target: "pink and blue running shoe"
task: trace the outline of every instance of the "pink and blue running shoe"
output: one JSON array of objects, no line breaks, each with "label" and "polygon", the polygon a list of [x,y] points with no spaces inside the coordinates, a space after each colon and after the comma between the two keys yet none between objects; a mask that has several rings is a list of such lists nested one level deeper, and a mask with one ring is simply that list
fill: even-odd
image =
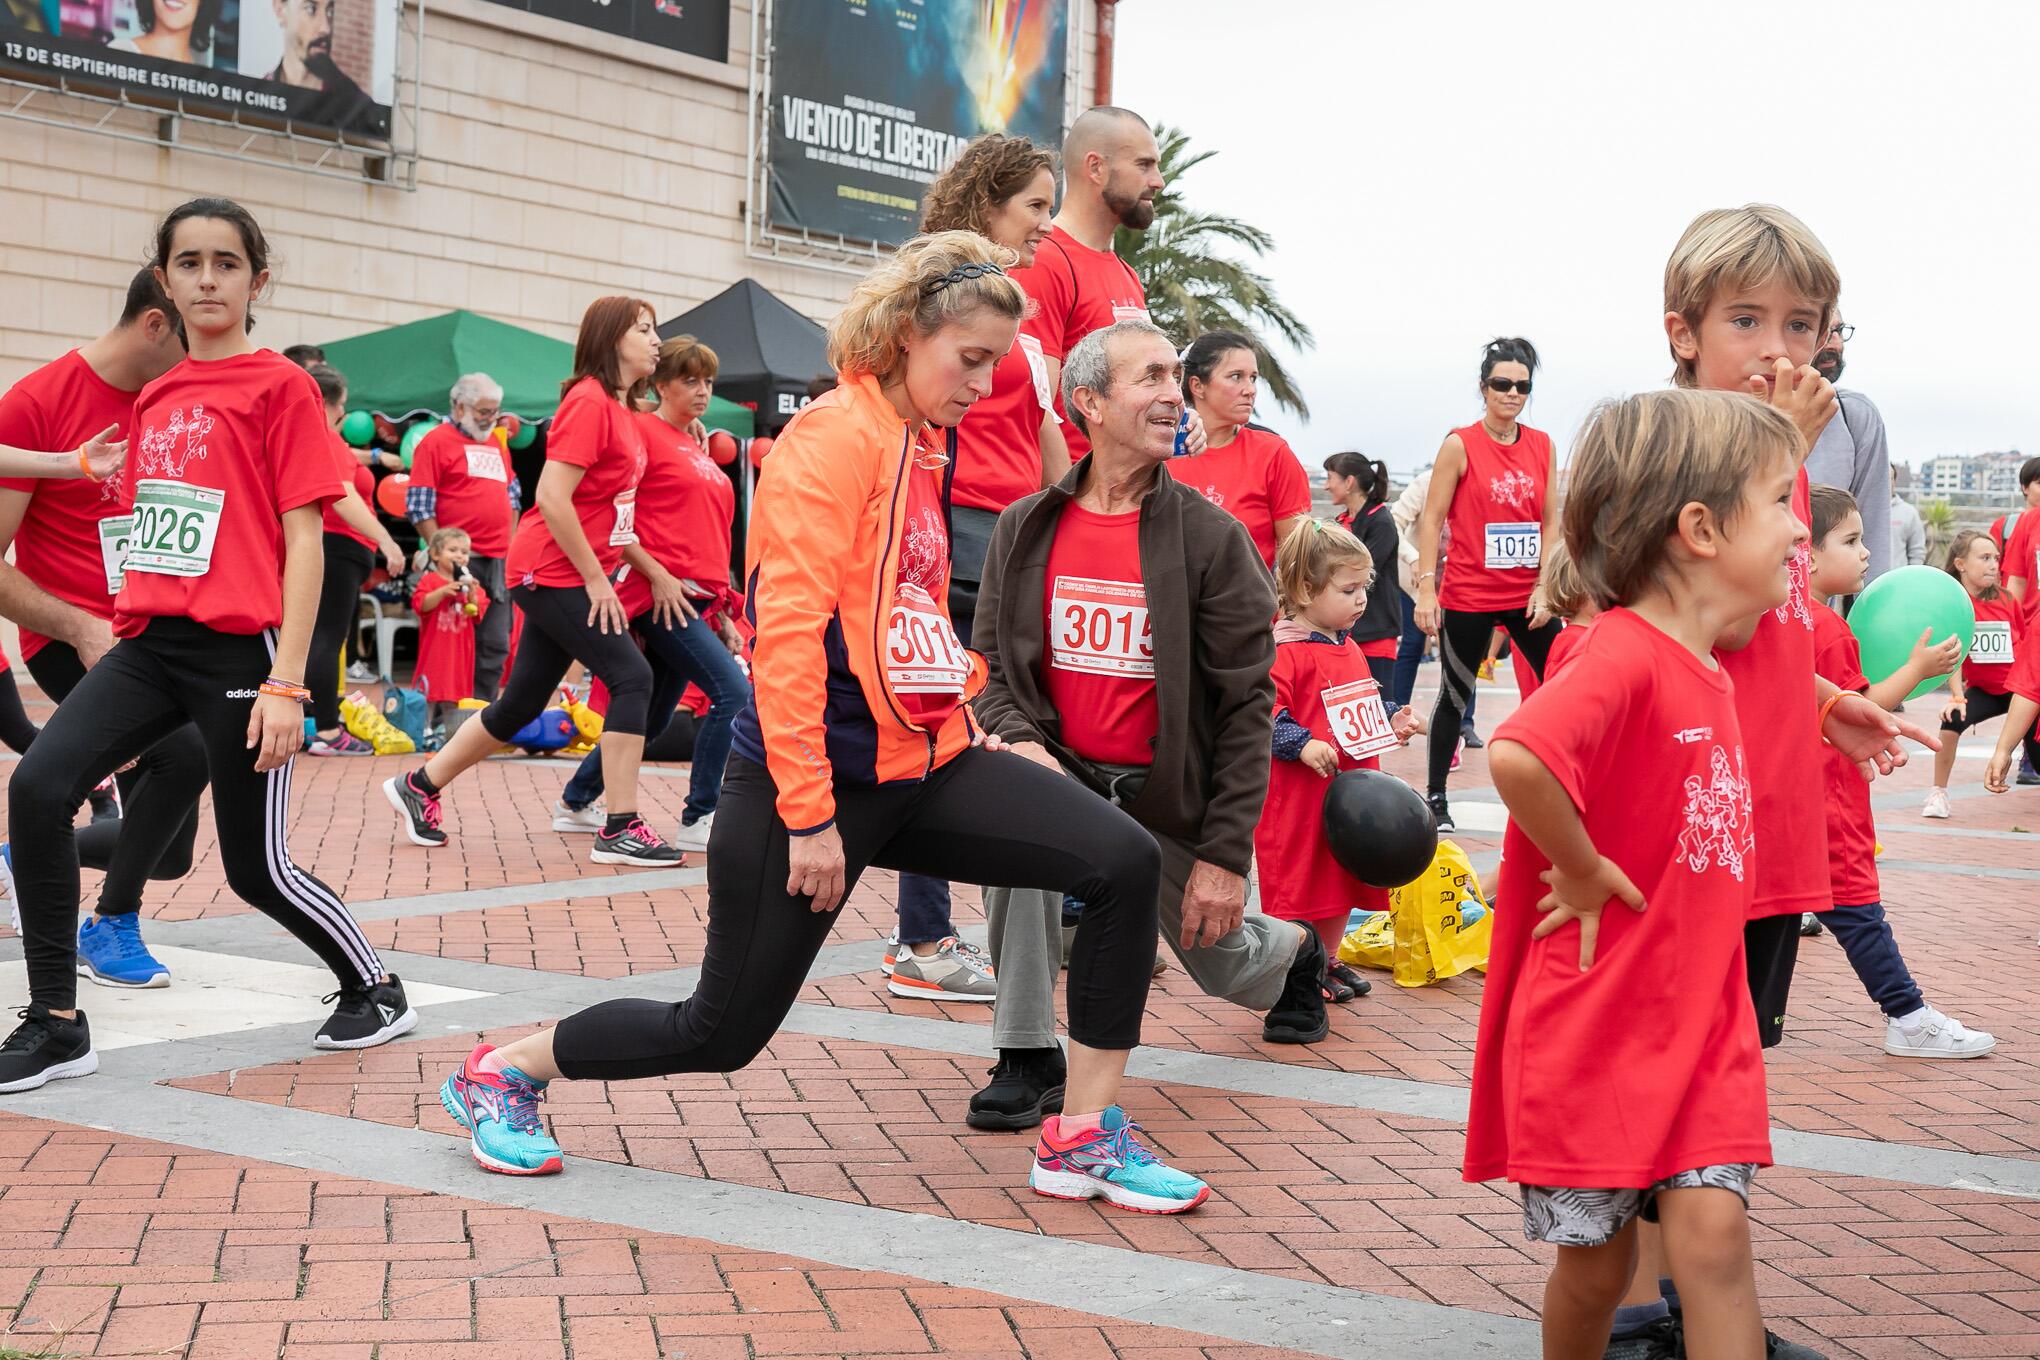
[{"label": "pink and blue running shoe", "polygon": [[1082,1200],[1101,1197],[1114,1206],[1151,1214],[1177,1214],[1197,1207],[1207,1199],[1211,1190],[1204,1181],[1167,1166],[1138,1139],[1139,1126],[1129,1121],[1121,1108],[1113,1105],[1102,1113],[1099,1127],[1064,1136],[1061,1117],[1045,1119],[1030,1175],[1030,1188],[1047,1197]]},{"label": "pink and blue running shoe", "polygon": [[479,1070],[479,1061],[495,1047],[484,1043],[473,1050],[461,1068],[449,1076],[441,1088],[440,1099],[451,1116],[471,1133],[471,1155],[484,1170],[509,1175],[553,1175],[563,1171],[563,1153],[558,1143],[546,1134],[537,1109],[547,1083],[534,1081],[513,1067],[492,1073]]}]

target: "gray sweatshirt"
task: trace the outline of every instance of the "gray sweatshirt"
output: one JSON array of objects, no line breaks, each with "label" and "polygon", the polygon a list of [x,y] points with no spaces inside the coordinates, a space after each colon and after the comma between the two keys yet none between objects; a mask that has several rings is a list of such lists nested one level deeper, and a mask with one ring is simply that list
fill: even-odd
[{"label": "gray sweatshirt", "polygon": [[1854,390],[1837,390],[1839,408],[1812,448],[1806,466],[1810,482],[1845,489],[1854,496],[1864,519],[1864,542],[1870,553],[1865,584],[1893,567],[1890,527],[1890,465],[1885,429],[1880,413],[1868,397]]}]

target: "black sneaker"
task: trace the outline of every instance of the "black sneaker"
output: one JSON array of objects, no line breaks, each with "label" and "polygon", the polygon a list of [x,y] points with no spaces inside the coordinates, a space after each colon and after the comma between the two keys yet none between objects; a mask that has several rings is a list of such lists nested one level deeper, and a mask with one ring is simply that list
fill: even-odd
[{"label": "black sneaker", "polygon": [[1327,963],[1324,947],[1314,931],[1305,928],[1303,945],[1289,969],[1282,992],[1264,1020],[1264,1041],[1275,1043],[1310,1044],[1322,1040],[1329,1032],[1329,1019],[1322,984]]},{"label": "black sneaker", "polygon": [[2031,786],[2040,785],[2040,771],[2036,771],[2031,761],[2022,753],[2015,782],[2019,786]]},{"label": "black sneaker", "polygon": [[1639,1331],[1622,1337],[1611,1339],[1604,1351],[1603,1360],[1676,1360],[1680,1354],[1683,1337],[1679,1324],[1672,1317],[1660,1317]]},{"label": "black sneaker", "polygon": [[1474,729],[1467,727],[1462,730],[1462,742],[1465,749],[1472,750],[1484,749],[1486,743]]},{"label": "black sneaker", "polygon": [[615,834],[607,831],[598,832],[590,857],[591,862],[639,867],[678,867],[684,862],[684,851],[665,842],[641,817],[634,819]]},{"label": "black sneaker", "polygon": [[21,1023],[0,1047],[0,1092],[16,1092],[37,1089],[51,1080],[84,1076],[98,1071],[98,1056],[92,1048],[86,1016],[81,1010],[73,1021],[54,1016],[39,1002],[16,1011]]},{"label": "black sneaker", "polygon": [[1799,934],[1803,937],[1814,937],[1823,934],[1825,927],[1815,913],[1802,913],[1799,928]]},{"label": "black sneaker", "polygon": [[398,813],[401,829],[413,844],[430,848],[444,846],[448,841],[448,836],[441,828],[441,804],[439,796],[426,794],[414,785],[408,773],[384,781],[382,787],[386,797]]},{"label": "black sneaker", "polygon": [[121,819],[122,811],[113,784],[109,780],[93,790],[89,796],[92,823]]},{"label": "black sneaker", "polygon": [[1433,815],[1438,833],[1448,833],[1456,829],[1450,812],[1446,794],[1442,792],[1434,792],[1427,795],[1426,801]]},{"label": "black sneaker", "polygon": [[335,1010],[315,1036],[314,1047],[327,1050],[349,1050],[370,1048],[386,1043],[414,1028],[417,1022],[416,1012],[409,1004],[399,979],[393,973],[386,982],[366,987],[355,985],[322,998],[329,1002],[339,1000]]},{"label": "black sneaker", "polygon": [[968,1126],[983,1130],[1015,1131],[1036,1128],[1046,1116],[1062,1112],[1066,1079],[1066,1063],[1059,1046],[1042,1049],[1001,1049],[996,1066],[989,1070],[991,1081],[971,1098],[966,1118]]},{"label": "black sneaker", "polygon": [[[1765,1360],[1829,1360],[1828,1356],[1809,1347],[1782,1337],[1766,1328],[1764,1332]],[[1664,1354],[1682,1356],[1685,1352],[1682,1314],[1676,1310],[1670,1318],[1663,1321],[1670,1324],[1670,1334],[1674,1340],[1674,1350]],[[1648,1360],[1657,1360],[1658,1352],[1650,1352]],[[1604,1360],[1615,1355],[1611,1348]]]}]

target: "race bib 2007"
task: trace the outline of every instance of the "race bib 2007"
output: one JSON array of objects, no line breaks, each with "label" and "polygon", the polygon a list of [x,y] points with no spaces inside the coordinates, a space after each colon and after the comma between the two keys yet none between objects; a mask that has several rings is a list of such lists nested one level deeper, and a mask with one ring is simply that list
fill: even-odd
[{"label": "race bib 2007", "polygon": [[1536,568],[1540,565],[1541,545],[1541,525],[1534,522],[1508,522],[1485,524],[1485,563],[1488,569]]},{"label": "race bib 2007", "polygon": [[131,532],[132,516],[107,516],[98,522],[99,542],[108,595],[117,595],[122,588],[124,579],[123,569]]},{"label": "race bib 2007", "polygon": [[1396,748],[1399,743],[1393,732],[1376,681],[1366,678],[1331,687],[1322,692],[1321,698],[1335,742],[1350,757],[1359,760]]},{"label": "race bib 2007", "polygon": [[2015,648],[2010,623],[2002,620],[1977,622],[1968,658],[1970,662],[1982,665],[2009,665],[2015,662]]},{"label": "race bib 2007", "polygon": [[924,589],[904,581],[898,587],[888,626],[886,663],[888,683],[894,692],[957,695],[963,693],[969,674],[969,657],[947,618]]},{"label": "race bib 2007", "polygon": [[208,573],[224,505],[225,491],[171,480],[138,479],[123,571],[194,577]]},{"label": "race bib 2007", "polygon": [[1153,678],[1155,672],[1151,628],[1144,587],[1137,583],[1059,576],[1054,581],[1052,596],[1051,665],[1060,670],[1112,676]]}]

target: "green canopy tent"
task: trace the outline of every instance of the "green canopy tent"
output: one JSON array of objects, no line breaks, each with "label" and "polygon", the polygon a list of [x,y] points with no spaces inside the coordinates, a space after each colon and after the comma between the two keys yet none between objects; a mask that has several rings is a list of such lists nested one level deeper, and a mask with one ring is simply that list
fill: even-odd
[{"label": "green canopy tent", "polygon": [[[572,345],[523,328],[464,311],[455,312],[325,344],[326,359],[348,379],[350,410],[367,410],[401,424],[416,416],[447,417],[448,393],[461,374],[485,372],[504,389],[503,410],[532,421],[548,420],[558,403],[560,383],[571,370]],[[703,423],[743,439],[752,436],[754,425],[753,412],[732,402],[713,397]]]}]

